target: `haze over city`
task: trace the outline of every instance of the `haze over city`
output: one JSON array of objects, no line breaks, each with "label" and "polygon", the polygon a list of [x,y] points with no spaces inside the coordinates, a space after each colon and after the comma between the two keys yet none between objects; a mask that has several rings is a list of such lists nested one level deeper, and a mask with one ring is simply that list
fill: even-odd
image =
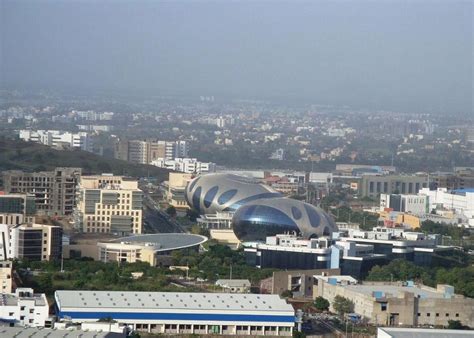
[{"label": "haze over city", "polygon": [[473,1],[300,1],[16,0],[0,0],[0,337],[66,338],[71,337],[117,338],[200,337],[466,338],[474,338],[474,220]]},{"label": "haze over city", "polygon": [[4,87],[96,91],[161,95],[170,94],[184,96],[209,95],[234,99],[269,99],[283,103],[303,101],[313,103],[355,106],[361,108],[396,110],[408,112],[472,113],[472,50],[473,46],[472,23],[473,3],[468,1],[407,1],[317,2],[191,1],[168,2],[132,1],[16,1],[2,0],[1,5],[1,82]]}]

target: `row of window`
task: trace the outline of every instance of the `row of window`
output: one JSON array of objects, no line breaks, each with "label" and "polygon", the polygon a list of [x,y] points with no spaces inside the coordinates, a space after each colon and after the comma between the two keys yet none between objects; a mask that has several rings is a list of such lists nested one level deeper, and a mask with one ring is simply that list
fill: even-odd
[{"label": "row of window", "polygon": [[[89,226],[86,228],[86,232],[93,233],[109,233],[110,231],[110,227],[98,228],[94,228]],[[135,226],[135,228],[131,229],[133,233],[140,233],[139,228],[138,226]]]},{"label": "row of window", "polygon": [[[435,317],[440,317],[440,313],[435,313]],[[445,317],[450,317],[450,314],[449,313],[445,313]],[[426,313],[426,317],[430,317],[431,315],[431,313]],[[459,313],[455,313],[455,317],[457,318],[459,317]],[[420,317],[423,315],[420,313],[418,313],[417,316]]]},{"label": "row of window", "polygon": [[123,204],[109,204],[105,205],[97,204],[97,210],[104,210],[123,209],[130,209],[131,207],[129,202],[126,203],[128,203],[127,205]]},{"label": "row of window", "polygon": [[[291,332],[291,327],[263,326],[258,326],[238,325],[234,328],[236,328],[237,333],[248,332],[249,330],[252,332],[261,332],[265,331],[266,333],[271,332],[277,333],[278,328],[280,332]],[[201,325],[181,324],[165,324],[164,326],[165,332],[174,331],[178,330],[178,328],[181,330],[189,330],[193,329],[196,331],[206,331],[206,325]],[[209,332],[215,333],[231,331],[232,326],[226,325],[218,326],[220,325],[208,325]],[[148,329],[148,324],[136,324],[136,329],[140,330],[143,329]],[[150,329],[156,329],[157,325],[155,324],[150,324]]]},{"label": "row of window", "polygon": [[[99,211],[95,214],[98,215],[113,215],[132,216],[139,216],[140,212],[138,211],[103,211],[101,212]],[[93,220],[95,216],[88,216],[87,219],[89,220]]]},{"label": "row of window", "polygon": [[[426,183],[408,183],[400,182],[396,181],[394,185],[397,190],[401,190],[401,193],[417,193],[420,189],[420,187],[426,187]],[[388,193],[389,191],[388,186],[389,188],[389,182],[375,182],[371,181],[370,183],[369,181],[369,192],[371,193],[375,192],[382,193],[380,192]],[[393,188],[393,183],[391,185]],[[383,185],[383,190],[382,188]]]}]

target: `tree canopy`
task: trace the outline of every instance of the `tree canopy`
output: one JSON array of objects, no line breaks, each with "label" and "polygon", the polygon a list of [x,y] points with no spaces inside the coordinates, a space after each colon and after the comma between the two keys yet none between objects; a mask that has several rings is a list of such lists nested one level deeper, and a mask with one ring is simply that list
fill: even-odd
[{"label": "tree canopy", "polygon": [[334,298],[332,305],[335,311],[340,315],[353,312],[354,308],[354,303],[349,299],[345,297],[338,295]]},{"label": "tree canopy", "polygon": [[329,308],[330,304],[328,300],[320,296],[319,296],[315,298],[314,304],[315,308],[321,311],[325,311],[329,310]]},{"label": "tree canopy", "polygon": [[366,279],[372,281],[401,281],[412,280],[417,281],[429,286],[435,286],[438,284],[448,284],[454,286],[456,292],[464,295],[468,297],[474,297],[474,266],[470,265],[466,266],[447,267],[435,267],[431,268],[418,266],[411,262],[401,259],[397,259],[384,266],[376,266],[371,269]]}]

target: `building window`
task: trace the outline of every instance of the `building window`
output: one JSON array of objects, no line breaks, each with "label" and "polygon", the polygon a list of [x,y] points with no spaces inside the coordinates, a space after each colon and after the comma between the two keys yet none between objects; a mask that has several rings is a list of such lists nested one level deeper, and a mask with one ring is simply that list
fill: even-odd
[{"label": "building window", "polygon": [[459,317],[459,313],[457,313],[456,312],[455,317]]},{"label": "building window", "polygon": [[427,317],[430,317],[430,313],[427,313]]},{"label": "building window", "polygon": [[449,317],[449,313],[446,313],[445,316],[448,317]]}]

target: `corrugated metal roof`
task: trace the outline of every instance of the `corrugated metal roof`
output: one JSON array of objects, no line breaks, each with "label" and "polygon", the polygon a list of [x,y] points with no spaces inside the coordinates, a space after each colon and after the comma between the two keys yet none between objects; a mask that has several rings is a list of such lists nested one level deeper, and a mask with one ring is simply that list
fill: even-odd
[{"label": "corrugated metal roof", "polygon": [[245,294],[213,293],[150,292],[110,291],[81,291],[59,290],[55,292],[55,296],[60,312],[68,308],[82,308],[86,309],[95,308],[112,308],[116,311],[127,311],[131,309],[164,310],[198,310],[202,311],[209,310],[235,311],[288,312],[294,313],[293,308],[277,295]]}]

